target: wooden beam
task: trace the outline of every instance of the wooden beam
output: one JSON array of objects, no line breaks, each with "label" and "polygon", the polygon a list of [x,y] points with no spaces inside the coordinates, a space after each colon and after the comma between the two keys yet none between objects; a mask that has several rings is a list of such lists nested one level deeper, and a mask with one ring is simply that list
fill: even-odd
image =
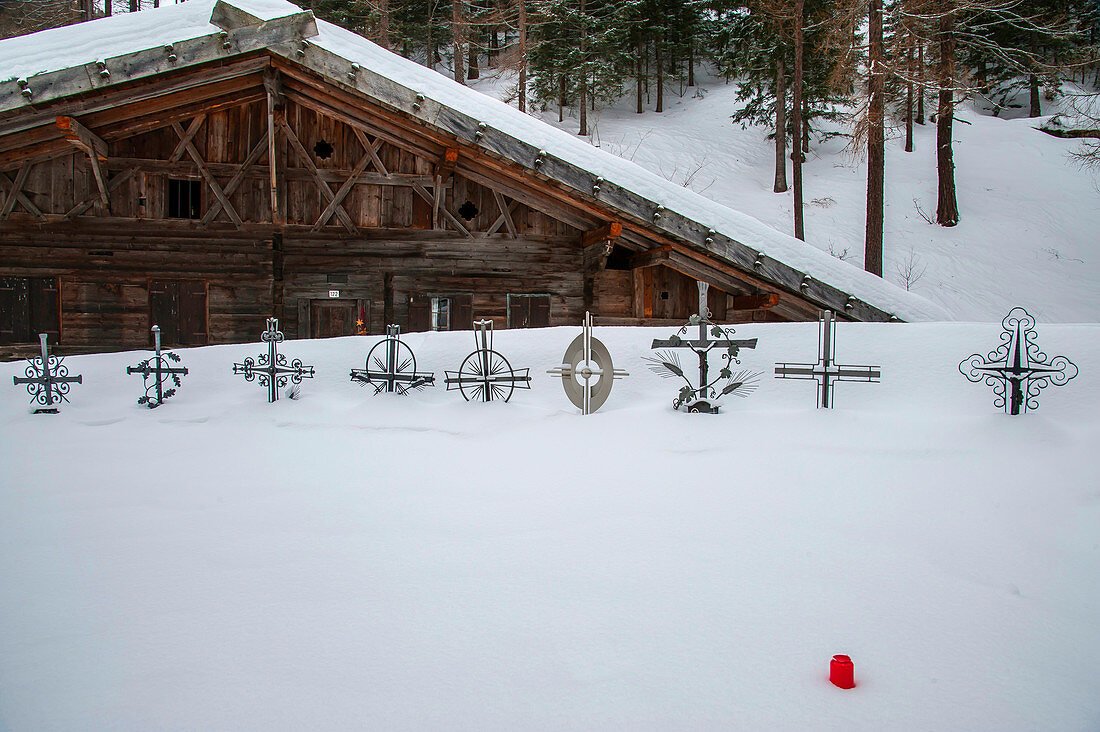
[{"label": "wooden beam", "polygon": [[640,269],[665,264],[669,261],[671,248],[670,246],[661,246],[633,255],[630,260],[630,269]]},{"label": "wooden beam", "polygon": [[779,304],[780,298],[778,293],[771,292],[762,294],[731,296],[726,310],[746,310],[769,309]]},{"label": "wooden beam", "polygon": [[63,137],[71,144],[81,150],[90,157],[95,157],[102,161],[108,160],[108,146],[105,141],[74,118],[69,116],[57,116],[55,122],[56,126],[61,132]]},{"label": "wooden beam", "polygon": [[280,90],[277,88],[279,84],[278,72],[269,68],[265,69],[264,80],[266,106],[268,170],[269,176],[271,219],[273,223],[281,224],[286,222],[279,205],[278,184],[278,170],[276,154],[276,137],[275,110],[282,102]]},{"label": "wooden beam", "polygon": [[459,152],[457,148],[451,147],[446,147],[442,155],[436,164],[436,172],[441,175],[453,172],[459,156]]},{"label": "wooden beam", "polygon": [[[466,237],[473,238],[473,234],[449,211],[445,207],[441,207],[440,212],[455,226],[457,230],[464,234]],[[427,202],[433,203],[433,198],[424,187],[418,184],[414,184],[412,189]]]},{"label": "wooden beam", "polygon": [[582,237],[582,246],[586,247],[599,242],[613,242],[619,238],[622,234],[623,226],[620,222],[613,221],[594,230],[585,232]]},{"label": "wooden beam", "polygon": [[[504,195],[494,189],[493,192],[494,199],[500,212],[500,217],[507,229],[512,240],[517,238],[517,230],[513,220],[509,209],[509,205],[505,202]],[[499,225],[494,223],[493,233]]]},{"label": "wooden beam", "polygon": [[174,162],[180,160],[186,150],[186,146],[190,143],[196,134],[199,128],[206,118],[206,114],[199,114],[192,119],[185,133],[181,135],[180,140],[169,157],[169,161]]},{"label": "wooden beam", "polygon": [[342,202],[354,186],[360,175],[371,162],[370,148],[368,146],[368,152],[363,155],[349,176],[328,204],[310,230],[316,230],[325,225],[334,213],[337,206],[341,206]]},{"label": "wooden beam", "polygon": [[9,186],[10,191],[0,210],[0,220],[6,219],[12,211],[16,202],[18,202],[37,218],[42,218],[44,213],[22,192],[22,188],[33,164],[27,160],[20,168],[14,182],[8,178],[6,174],[0,173],[0,181]]},{"label": "wooden beam", "polygon": [[[227,197],[232,195],[245,179],[251,168],[258,160],[268,146],[268,133],[265,132],[264,136],[258,141],[244,161],[240,165],[234,175],[224,188],[224,193]],[[201,222],[204,226],[214,220],[223,207],[219,198],[214,202],[202,218]]]},{"label": "wooden beam", "polygon": [[[110,179],[107,185],[107,189],[108,193],[112,192],[132,177],[138,170],[134,167],[129,167]],[[83,214],[89,208],[93,206],[98,197],[94,195],[77,204],[64,215],[71,219]]]},{"label": "wooden beam", "polygon": [[[317,167],[293,130],[284,118],[279,120],[280,126],[295,153],[311,173],[315,183],[328,204],[334,199],[334,194],[328,184],[319,176]],[[338,203],[335,208],[335,214],[343,226],[351,233],[355,233],[357,228],[346,210]]]},{"label": "wooden beam", "polygon": [[363,131],[356,127],[352,127],[351,129],[366,152],[370,157],[376,169],[381,175],[388,176],[390,173],[377,153],[384,141],[380,138],[371,141]]},{"label": "wooden beam", "polygon": [[243,225],[243,222],[221,187],[207,167],[195,147],[186,136],[187,134],[177,121],[171,126],[185,144],[185,150],[199,169],[200,173],[235,225],[239,228]]}]

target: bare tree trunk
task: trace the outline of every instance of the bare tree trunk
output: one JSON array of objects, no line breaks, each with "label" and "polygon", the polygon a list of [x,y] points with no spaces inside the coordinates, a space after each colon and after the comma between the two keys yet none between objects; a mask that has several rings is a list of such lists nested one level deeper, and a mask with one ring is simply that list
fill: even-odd
[{"label": "bare tree trunk", "polygon": [[112,16],[113,12],[113,4],[112,0],[104,0],[105,10],[105,16]]},{"label": "bare tree trunk", "polygon": [[129,0],[129,12],[136,12],[140,9],[139,6],[139,0]]},{"label": "bare tree trunk", "polygon": [[478,79],[480,75],[478,60],[478,39],[471,37],[468,42],[468,69],[467,78],[471,80]]},{"label": "bare tree trunk", "polygon": [[664,43],[663,34],[660,34],[655,43],[655,63],[657,71],[657,76],[656,101],[655,112],[659,113],[663,112],[663,98],[664,76],[663,54],[662,53]]},{"label": "bare tree trunk", "polygon": [[518,33],[519,57],[518,101],[519,111],[526,112],[527,72],[527,25],[526,0],[518,0]]},{"label": "bare tree trunk", "polygon": [[937,156],[938,190],[937,223],[948,227],[957,225],[959,219],[954,176],[953,149],[952,135],[953,131],[955,44],[954,13],[953,0],[943,0],[939,5],[941,12],[938,31],[939,59],[939,90],[937,116]]},{"label": "bare tree trunk", "polygon": [[581,59],[579,93],[579,135],[584,136],[588,135],[587,116],[587,107],[588,103],[587,94],[587,33],[586,0],[580,0],[580,13],[583,25],[580,41]]},{"label": "bare tree trunk", "polygon": [[566,79],[563,71],[559,76],[559,102],[558,100],[559,123],[563,122],[563,110],[567,103],[567,92]]},{"label": "bare tree trunk", "polygon": [[688,45],[688,70],[687,87],[694,87],[695,85],[694,67],[695,63],[694,56],[694,40],[692,39]]},{"label": "bare tree trunk", "polygon": [[455,81],[465,85],[464,54],[465,50],[463,46],[463,22],[464,0],[452,0],[453,68]]},{"label": "bare tree trunk", "polygon": [[880,277],[882,273],[884,201],[884,63],[882,0],[869,0],[868,7],[869,61],[868,96],[868,168],[866,206],[865,254],[864,261],[865,270]]},{"label": "bare tree trunk", "polygon": [[905,152],[913,152],[913,137],[914,87],[913,76],[914,72],[913,63],[914,59],[913,46],[913,37],[910,33],[907,38],[906,61],[906,67],[907,71],[905,125],[906,123]]},{"label": "bare tree trunk", "polygon": [[643,66],[644,46],[641,36],[639,32],[637,46],[637,57],[636,62],[637,66],[636,85],[636,114],[642,114],[644,110],[643,105]]},{"label": "bare tree trunk", "polygon": [[802,93],[803,71],[803,16],[804,0],[796,0],[794,16],[794,72],[792,95],[792,123],[793,143],[792,147],[794,211],[794,234],[797,239],[805,240],[803,215],[803,191],[802,168],[803,156],[800,143],[802,139]]},{"label": "bare tree trunk", "polygon": [[390,0],[378,0],[379,19],[378,42],[383,48],[391,49],[390,28]]},{"label": "bare tree trunk", "polygon": [[786,87],[785,70],[781,51],[776,60],[776,104],[775,127],[775,172],[773,192],[780,193],[788,190],[786,175],[786,140],[787,136],[786,111]]},{"label": "bare tree trunk", "polygon": [[1029,116],[1033,118],[1041,116],[1041,105],[1038,78],[1035,73],[1029,75],[1030,103],[1030,109]]},{"label": "bare tree trunk", "polygon": [[916,124],[925,125],[925,88],[924,84],[925,78],[924,42],[922,38],[918,44],[918,91],[916,117]]}]

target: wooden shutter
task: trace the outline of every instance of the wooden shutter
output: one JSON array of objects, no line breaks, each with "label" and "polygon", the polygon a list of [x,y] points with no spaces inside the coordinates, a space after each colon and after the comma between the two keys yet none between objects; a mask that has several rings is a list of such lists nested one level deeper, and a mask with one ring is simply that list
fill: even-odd
[{"label": "wooden shutter", "polygon": [[408,332],[422,332],[430,329],[431,307],[429,298],[419,295],[410,295],[408,307],[409,313]]},{"label": "wooden shutter", "polygon": [[528,327],[548,327],[550,324],[550,295],[539,295],[526,298],[529,302],[529,322]]},{"label": "wooden shutter", "polygon": [[33,340],[39,333],[48,333],[48,343],[54,344],[58,343],[60,334],[59,299],[59,291],[57,278],[28,278],[30,336]]},{"label": "wooden shutter", "polygon": [[529,298],[521,296],[510,296],[508,299],[508,328],[526,328],[529,318]]},{"label": "wooden shutter", "polygon": [[207,345],[207,290],[205,281],[186,280],[179,283],[179,312],[178,331],[179,345],[196,346]]},{"label": "wooden shutter", "polygon": [[457,295],[451,297],[451,317],[450,330],[473,330],[472,295]]},{"label": "wooden shutter", "polygon": [[166,346],[182,345],[179,339],[179,282],[175,280],[152,280],[149,293],[151,325],[156,325],[160,327],[162,344]]},{"label": "wooden shutter", "polygon": [[29,310],[29,299],[27,279],[18,277],[0,278],[0,344],[26,343],[31,341]]}]

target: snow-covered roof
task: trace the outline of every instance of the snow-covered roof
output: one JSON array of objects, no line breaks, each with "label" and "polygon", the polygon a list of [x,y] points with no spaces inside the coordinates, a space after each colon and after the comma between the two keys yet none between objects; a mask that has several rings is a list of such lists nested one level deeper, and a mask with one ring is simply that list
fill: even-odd
[{"label": "snow-covered roof", "polygon": [[[950,320],[945,309],[743,214],[660,177],[635,164],[590,145],[586,141],[387,50],[354,33],[319,19],[296,38],[270,38],[271,50],[326,74],[335,80],[357,86],[379,100],[592,196],[594,183],[601,189],[595,196],[608,205],[653,222],[652,227],[692,243],[765,280],[777,282],[827,306],[875,319],[875,310],[909,321]],[[93,70],[114,70],[117,79],[137,64],[112,59],[219,35],[225,48],[238,52],[254,46],[255,29],[304,15],[301,8],[283,0],[191,0],[179,4],[116,16],[0,41],[0,112],[43,99],[38,78],[51,79],[64,70],[83,66],[90,69],[83,89],[74,89],[71,82],[54,85],[58,93],[68,94],[103,85]],[[197,52],[174,64],[207,60]],[[163,69],[161,64],[151,66],[151,74]]]}]

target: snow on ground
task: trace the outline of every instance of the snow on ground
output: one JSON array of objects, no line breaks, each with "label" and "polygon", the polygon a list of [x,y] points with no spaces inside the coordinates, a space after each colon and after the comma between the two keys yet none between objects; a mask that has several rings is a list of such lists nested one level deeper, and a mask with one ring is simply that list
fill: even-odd
[{"label": "snow on ground", "polygon": [[[757,392],[712,416],[672,412],[675,385],[646,369],[649,341],[670,329],[597,328],[621,368],[629,369],[601,413],[577,415],[546,371],[580,329],[497,332],[496,347],[518,367],[531,367],[535,384],[506,404],[470,404],[439,386],[409,397],[372,396],[346,379],[378,337],[286,342],[284,351],[318,367],[297,400],[265,404],[263,389],[231,374],[231,363],[261,350],[258,344],[180,350],[190,373],[178,395],[156,411],[136,406],[141,380],[124,373],[146,353],[70,357],[66,362],[85,378],[59,416],[29,415],[25,391],[10,384],[23,365],[0,364],[0,612],[0,727],[13,730],[108,729],[1095,729],[1100,723],[1100,499],[1094,457],[1100,438],[1100,327],[1039,323],[1040,346],[1075,359],[1082,373],[1065,387],[1044,390],[1039,411],[1013,419],[994,409],[990,389],[965,381],[956,364],[998,344],[999,324],[841,324],[837,352],[842,362],[882,364],[882,384],[840,384],[836,411],[814,410],[814,384],[772,379],[775,361],[813,359],[817,330],[813,323],[741,326],[738,337],[760,337],[759,348],[743,353],[743,367],[765,372]],[[469,332],[407,335],[422,370],[454,369],[474,345]],[[825,678],[834,652],[853,656],[858,688],[841,692]]]},{"label": "snow on ground", "polygon": [[[961,222],[951,229],[928,223],[921,215],[935,219],[937,187],[934,124],[915,125],[915,152],[905,153],[899,130],[886,146],[885,279],[904,286],[902,272],[912,260],[916,272],[924,272],[910,290],[944,307],[955,319],[999,321],[1014,305],[1026,306],[1043,322],[1100,322],[1100,177],[1082,169],[1067,154],[1081,146],[1078,141],[1057,139],[1033,129],[1050,118],[994,118],[962,104],[954,129],[956,173]],[[793,232],[792,193],[773,194],[774,148],[761,127],[742,128],[729,119],[737,108],[736,84],[710,78],[681,97],[668,93],[665,113],[634,114],[632,97],[591,117],[593,143],[718,202],[748,214],[784,232]],[[861,269],[863,260],[867,161],[854,158],[844,150],[847,137],[814,144],[805,167],[806,241]],[[487,76],[476,88],[500,97],[510,81]],[[577,120],[568,117],[562,127],[577,132]],[[540,116],[557,125],[556,108]]]}]

